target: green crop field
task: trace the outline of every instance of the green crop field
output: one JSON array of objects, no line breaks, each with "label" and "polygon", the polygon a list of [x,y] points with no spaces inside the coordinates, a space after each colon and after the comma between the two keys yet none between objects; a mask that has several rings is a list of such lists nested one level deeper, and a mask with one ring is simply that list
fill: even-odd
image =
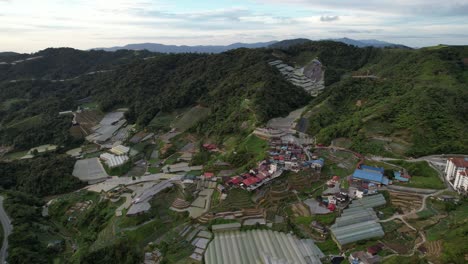
[{"label": "green crop field", "polygon": [[220,212],[234,210],[240,210],[238,209],[253,207],[253,203],[250,198],[251,194],[247,191],[240,189],[233,189],[229,191],[226,199],[220,202],[220,203],[217,207],[213,207],[212,211],[216,212]]}]

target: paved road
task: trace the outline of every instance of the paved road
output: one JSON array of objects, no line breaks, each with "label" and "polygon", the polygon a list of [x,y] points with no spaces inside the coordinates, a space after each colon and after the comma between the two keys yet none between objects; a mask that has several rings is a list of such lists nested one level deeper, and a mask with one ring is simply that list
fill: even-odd
[{"label": "paved road", "polygon": [[10,222],[10,220],[3,207],[3,202],[4,198],[0,195],[0,221],[3,228],[4,237],[3,240],[2,247],[0,253],[0,263],[6,263],[7,254],[8,242],[8,237],[11,233],[13,228]]}]

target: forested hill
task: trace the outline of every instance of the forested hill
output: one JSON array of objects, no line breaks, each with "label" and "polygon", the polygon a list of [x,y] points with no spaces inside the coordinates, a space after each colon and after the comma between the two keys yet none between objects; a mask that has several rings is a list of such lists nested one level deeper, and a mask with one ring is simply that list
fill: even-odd
[{"label": "forested hill", "polygon": [[[285,115],[292,110],[308,104],[311,98],[303,91],[287,82],[278,71],[266,62],[279,58],[293,66],[303,66],[317,57],[325,67],[326,92],[312,101],[306,117],[309,121],[309,132],[323,143],[328,143],[337,138],[346,138],[352,148],[368,153],[383,154],[418,155],[468,151],[466,122],[468,117],[467,72],[468,54],[467,47],[451,47],[441,46],[417,50],[360,48],[333,41],[319,41],[284,47],[264,49],[238,49],[218,54],[159,54],[146,51],[81,51],[70,49],[48,49],[35,54],[44,57],[14,65],[6,64],[0,65],[0,79],[4,80],[33,78],[42,80],[16,82],[0,81],[0,144],[26,148],[46,143],[70,145],[74,142],[67,132],[70,122],[68,116],[58,116],[57,112],[76,108],[78,99],[91,96],[104,112],[120,107],[128,107],[127,119],[143,128],[159,113],[199,104],[210,108],[210,115],[191,130],[219,138],[232,133],[249,133],[255,126],[263,124],[270,118]],[[101,74],[85,75],[78,79],[62,82],[51,82],[47,79],[67,78],[92,71],[113,69]]]},{"label": "forested hill", "polygon": [[213,114],[199,127],[206,133],[222,134],[240,132],[242,125],[251,129],[273,117],[284,115],[298,107],[305,105],[311,99],[303,90],[290,84],[273,68],[266,63],[274,58],[268,53],[261,50],[239,49],[216,55],[203,55],[187,54],[170,55],[148,60],[143,63],[137,63],[125,66],[107,76],[102,76],[93,92],[93,96],[100,102],[104,110],[120,105],[129,107],[128,119],[142,126],[146,125],[159,111],[168,112],[177,108],[198,104],[211,108]]},{"label": "forested hill", "polygon": [[[343,137],[352,140],[351,145],[353,149],[368,153],[418,156],[436,153],[468,153],[468,147],[468,74],[468,47],[455,47],[439,46],[417,50],[381,50],[368,57],[367,62],[358,69],[342,75],[342,80],[329,87],[326,92],[311,103],[311,110],[307,115],[311,125],[308,132],[318,135],[318,139],[324,143],[329,143],[334,139]],[[362,78],[352,78],[353,74]]]},{"label": "forested hill", "polygon": [[121,50],[116,52],[92,51],[82,51],[69,48],[60,48],[56,49],[51,48],[32,54],[21,54],[8,52],[4,53],[0,53],[0,81],[11,80],[37,79],[52,80],[58,80],[76,77],[79,75],[95,71],[112,69],[116,66],[132,62],[132,61],[147,57],[156,55],[147,51],[137,51]]},{"label": "forested hill", "polygon": [[[267,64],[273,57],[270,52],[262,49],[239,49],[216,55],[198,54],[173,54],[169,55],[153,54],[145,59],[131,58],[126,62],[116,66],[120,59],[108,60],[108,65],[116,65],[113,71],[94,75],[87,75],[75,80],[60,82],[53,82],[41,80],[16,82],[12,83],[8,81],[0,82],[0,143],[21,148],[27,148],[46,143],[63,144],[67,145],[74,143],[67,132],[71,119],[66,116],[58,116],[58,112],[75,108],[79,99],[91,96],[100,106],[104,112],[119,107],[129,107],[128,120],[144,127],[158,112],[169,112],[177,108],[201,104],[211,109],[211,115],[197,126],[197,130],[203,133],[222,136],[230,133],[249,132],[256,126],[275,116],[285,115],[290,111],[307,104],[310,98],[305,92],[286,81],[277,70]],[[59,68],[67,68],[69,73],[83,72],[84,67],[78,69],[73,61],[80,61],[79,56],[73,55],[73,60],[60,67],[54,61],[55,56],[50,56],[50,65],[38,69],[34,67],[19,73],[23,79],[31,73],[38,77],[55,75]],[[90,52],[64,49],[68,52],[82,54],[84,63]],[[115,53],[100,51],[96,54],[103,53],[102,60]],[[90,67],[97,69],[100,64],[90,63]],[[47,51],[60,53],[62,49]],[[129,51],[121,51],[124,55]]]}]

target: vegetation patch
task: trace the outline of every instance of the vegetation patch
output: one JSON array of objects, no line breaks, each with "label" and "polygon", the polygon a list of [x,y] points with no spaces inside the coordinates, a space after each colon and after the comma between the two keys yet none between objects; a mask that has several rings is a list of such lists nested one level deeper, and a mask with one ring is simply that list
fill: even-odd
[{"label": "vegetation patch", "polygon": [[407,170],[411,177],[410,182],[408,183],[396,183],[397,185],[401,185],[405,186],[418,188],[437,189],[444,189],[445,185],[439,177],[438,173],[434,169],[430,167],[426,161],[410,162],[405,161],[401,160],[397,160],[388,162],[402,167],[403,167]]}]

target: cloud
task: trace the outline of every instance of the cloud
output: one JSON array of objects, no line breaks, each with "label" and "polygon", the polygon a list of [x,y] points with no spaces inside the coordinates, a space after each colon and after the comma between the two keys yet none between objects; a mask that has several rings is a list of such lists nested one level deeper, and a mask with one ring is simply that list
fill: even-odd
[{"label": "cloud", "polygon": [[345,30],[331,30],[331,32],[342,34],[371,34],[378,33],[384,31],[381,29],[365,30],[347,29]]},{"label": "cloud", "polygon": [[339,20],[339,16],[331,16],[323,15],[320,17],[320,21],[323,22],[331,22]]},{"label": "cloud", "polygon": [[367,1],[357,0],[329,0],[325,1],[321,0],[290,0],[286,3],[282,0],[255,0],[258,2],[272,4],[292,5],[299,6],[313,10],[320,10],[354,12],[366,12],[399,15],[420,15],[443,16],[468,16],[468,3],[464,0],[445,0],[442,2],[439,0],[374,0]]}]

